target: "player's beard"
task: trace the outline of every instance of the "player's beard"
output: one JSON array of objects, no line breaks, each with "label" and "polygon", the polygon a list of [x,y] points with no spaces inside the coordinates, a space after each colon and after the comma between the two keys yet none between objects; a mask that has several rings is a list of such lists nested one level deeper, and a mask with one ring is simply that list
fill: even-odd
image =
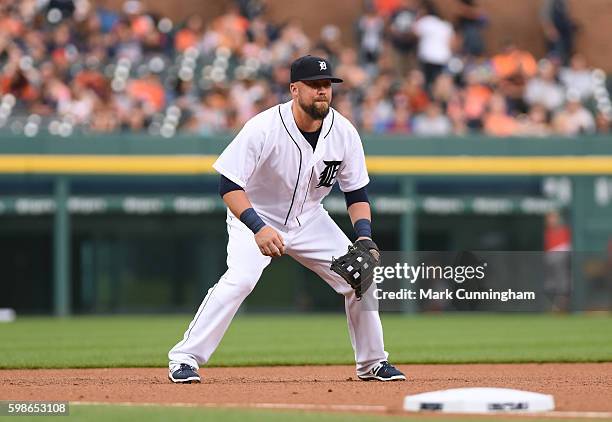
[{"label": "player's beard", "polygon": [[326,117],[329,112],[329,103],[326,101],[318,101],[314,100],[310,105],[305,104],[298,98],[298,103],[304,112],[308,114],[312,119],[317,120],[322,120]]}]

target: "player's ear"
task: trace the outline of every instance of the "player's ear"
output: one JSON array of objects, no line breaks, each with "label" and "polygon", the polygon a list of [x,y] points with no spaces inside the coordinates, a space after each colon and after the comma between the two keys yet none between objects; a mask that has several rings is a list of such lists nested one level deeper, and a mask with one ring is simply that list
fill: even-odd
[{"label": "player's ear", "polygon": [[297,96],[298,92],[298,90],[297,83],[290,83],[289,87],[291,92],[292,96]]}]

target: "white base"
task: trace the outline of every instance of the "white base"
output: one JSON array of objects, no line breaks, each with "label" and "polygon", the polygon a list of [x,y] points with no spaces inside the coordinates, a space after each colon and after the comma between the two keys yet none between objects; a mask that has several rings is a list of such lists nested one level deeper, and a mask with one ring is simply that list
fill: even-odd
[{"label": "white base", "polygon": [[505,388],[458,388],[424,393],[415,395],[406,396],[404,400],[404,411],[437,411],[447,413],[488,413],[541,412],[554,410],[554,396]]},{"label": "white base", "polygon": [[14,310],[10,308],[0,308],[0,322],[13,322],[16,318],[16,314]]}]

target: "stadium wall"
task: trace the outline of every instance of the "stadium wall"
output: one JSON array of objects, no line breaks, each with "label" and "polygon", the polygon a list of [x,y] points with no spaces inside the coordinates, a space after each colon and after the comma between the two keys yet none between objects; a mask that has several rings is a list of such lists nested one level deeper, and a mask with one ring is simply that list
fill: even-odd
[{"label": "stadium wall", "polygon": [[[67,313],[159,311],[190,310],[224,269],[225,240],[224,208],[216,192],[217,179],[209,165],[230,139],[230,135],[213,138],[184,137],[165,139],[132,135],[59,138],[48,136],[30,138],[5,135],[0,143],[0,255],[3,260],[1,307],[12,306],[22,312]],[[544,215],[557,210],[571,222],[574,250],[604,252],[612,240],[612,145],[607,137],[532,139],[455,138],[435,139],[384,137],[365,137],[364,142],[372,178],[371,190],[377,239],[384,250],[542,250]],[[266,274],[266,281],[247,302],[247,310],[332,310],[341,305],[323,283],[316,283],[310,273],[284,259]],[[348,234],[351,230],[342,197],[338,191],[325,204]],[[583,309],[585,297],[579,299],[575,309]],[[490,244],[492,233],[503,240]],[[27,295],[28,291],[40,291],[41,295]],[[291,284],[282,280],[299,280]]]}]

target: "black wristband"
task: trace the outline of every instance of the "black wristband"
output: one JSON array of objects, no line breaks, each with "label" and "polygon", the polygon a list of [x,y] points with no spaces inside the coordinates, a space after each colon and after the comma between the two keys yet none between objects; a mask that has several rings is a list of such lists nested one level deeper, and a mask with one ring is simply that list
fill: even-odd
[{"label": "black wristband", "polygon": [[360,219],[355,222],[354,227],[356,233],[358,237],[366,237],[371,238],[372,236],[371,224],[370,220],[363,218],[364,219]]},{"label": "black wristband", "polygon": [[261,218],[253,208],[248,208],[242,212],[240,216],[240,220],[255,234],[265,226],[265,224]]}]

